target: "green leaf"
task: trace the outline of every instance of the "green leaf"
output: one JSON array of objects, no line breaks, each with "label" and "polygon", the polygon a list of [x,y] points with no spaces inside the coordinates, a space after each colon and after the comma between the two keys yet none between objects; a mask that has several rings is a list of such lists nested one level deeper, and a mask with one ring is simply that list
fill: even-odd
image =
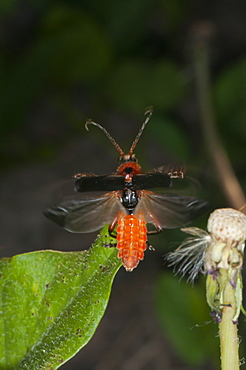
[{"label": "green leaf", "polygon": [[205,286],[201,290],[201,285],[192,286],[183,281],[180,281],[171,274],[166,274],[161,276],[157,282],[156,291],[156,305],[160,321],[166,335],[169,339],[180,358],[184,360],[189,364],[193,366],[199,366],[207,360],[214,361],[219,357],[219,341],[216,337],[217,327],[213,322],[209,314],[209,308],[206,302]]},{"label": "green leaf", "polygon": [[117,250],[113,248],[107,248],[100,246],[99,240],[89,251],[77,252],[39,251],[15,256],[11,258],[2,259],[0,265],[1,312],[0,321],[0,369],[56,369],[69,359],[85,345],[93,335],[105,311],[109,298],[112,283],[115,275],[121,265],[121,261],[117,257]]}]

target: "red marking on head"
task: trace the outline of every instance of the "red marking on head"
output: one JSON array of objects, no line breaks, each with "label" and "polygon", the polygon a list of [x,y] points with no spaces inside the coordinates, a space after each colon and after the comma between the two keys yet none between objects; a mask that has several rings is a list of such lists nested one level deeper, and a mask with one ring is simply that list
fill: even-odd
[{"label": "red marking on head", "polygon": [[[125,176],[129,175],[130,177],[130,178],[134,175],[142,173],[141,168],[141,167],[138,163],[129,161],[130,162],[125,162],[120,165],[117,169],[117,174]],[[130,173],[129,170],[129,169],[131,169]]]}]

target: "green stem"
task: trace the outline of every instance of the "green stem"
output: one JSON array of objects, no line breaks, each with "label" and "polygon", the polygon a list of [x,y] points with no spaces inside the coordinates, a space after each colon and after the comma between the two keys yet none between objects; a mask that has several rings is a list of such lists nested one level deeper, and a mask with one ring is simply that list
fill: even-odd
[{"label": "green stem", "polygon": [[232,322],[233,318],[235,314],[236,306],[235,294],[235,290],[232,286],[228,277],[228,270],[220,269],[221,283],[224,285],[223,298],[222,320],[219,325],[220,342],[221,356],[221,370],[239,370],[239,355],[238,351],[239,347],[239,342],[237,332],[237,325]]}]

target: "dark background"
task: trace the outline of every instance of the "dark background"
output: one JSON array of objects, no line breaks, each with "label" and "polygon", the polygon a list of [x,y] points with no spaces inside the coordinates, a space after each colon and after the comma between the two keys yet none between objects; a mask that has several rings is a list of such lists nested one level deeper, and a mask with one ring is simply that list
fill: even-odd
[{"label": "dark background", "polygon": [[[201,40],[207,42],[211,80],[211,96],[218,133],[241,186],[245,189],[246,87],[246,13],[244,1],[158,0],[19,1],[11,0],[0,4],[0,109],[0,155],[1,161],[0,242],[2,257],[39,249],[80,250],[88,248],[97,234],[70,234],[53,224],[42,215],[42,210],[54,202],[56,195],[56,184],[69,179],[77,172],[102,174],[116,171],[118,154],[102,132],[93,126],[88,133],[84,126],[86,119],[91,118],[105,127],[126,153],[143,121],[145,108],[154,105],[154,113],[135,151],[144,170],[170,163],[183,163],[201,179],[203,197],[210,201],[212,208],[232,206],[218,181],[207,143],[204,139],[198,102],[194,69],[194,51]],[[147,251],[145,259],[133,273],[126,273],[122,267],[116,278],[108,309],[92,341],[62,368],[67,369],[128,369],[218,369],[219,349],[216,326],[211,322],[205,299],[204,277],[192,287],[172,277],[164,262],[163,255],[178,245],[185,237],[180,231],[168,230],[150,240],[156,251]],[[207,215],[194,225],[205,228]],[[181,298],[184,291],[194,296]],[[201,293],[203,304],[197,299]],[[243,337],[243,321],[240,332]],[[205,312],[204,316],[196,315]]]}]

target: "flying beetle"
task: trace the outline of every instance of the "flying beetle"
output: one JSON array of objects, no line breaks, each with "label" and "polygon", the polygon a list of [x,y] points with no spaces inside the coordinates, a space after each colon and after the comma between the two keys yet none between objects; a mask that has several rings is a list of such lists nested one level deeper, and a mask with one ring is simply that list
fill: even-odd
[{"label": "flying beetle", "polygon": [[[77,233],[90,233],[100,229],[109,222],[109,234],[116,232],[118,255],[127,271],[132,271],[144,257],[144,252],[148,245],[147,234],[159,232],[163,229],[182,227],[191,222],[207,210],[207,202],[199,200],[192,196],[186,196],[169,192],[175,181],[184,182],[184,169],[175,169],[164,167],[151,172],[143,173],[134,152],[136,146],[152,114],[152,109],[145,111],[146,118],[126,155],[104,127],[92,121],[87,121],[85,126],[88,131],[88,125],[94,125],[103,131],[120,154],[119,163],[116,173],[101,176],[76,173],[74,188],[76,192],[81,194],[80,198],[62,202],[47,209],[44,213],[46,217],[70,232]],[[147,231],[147,224],[154,224],[155,230]],[[158,191],[151,191],[158,188]]]}]

